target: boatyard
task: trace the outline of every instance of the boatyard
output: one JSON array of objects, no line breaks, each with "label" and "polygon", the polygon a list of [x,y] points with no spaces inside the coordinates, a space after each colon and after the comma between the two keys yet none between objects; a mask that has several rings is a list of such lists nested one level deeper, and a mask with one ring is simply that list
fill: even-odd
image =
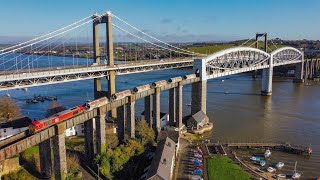
[{"label": "boatyard", "polygon": [[306,147],[298,145],[294,145],[289,143],[279,142],[275,143],[271,142],[254,142],[246,143],[242,142],[232,143],[212,143],[208,140],[204,140],[203,144],[206,148],[209,154],[212,156],[216,155],[218,157],[227,157],[233,160],[233,162],[237,164],[245,170],[257,178],[268,179],[275,179],[288,178],[297,179],[301,177],[303,173],[298,171],[297,170],[297,162],[283,162],[273,157],[273,154],[285,153],[285,154],[293,156],[300,156],[308,158],[312,155],[312,150],[310,147]]}]

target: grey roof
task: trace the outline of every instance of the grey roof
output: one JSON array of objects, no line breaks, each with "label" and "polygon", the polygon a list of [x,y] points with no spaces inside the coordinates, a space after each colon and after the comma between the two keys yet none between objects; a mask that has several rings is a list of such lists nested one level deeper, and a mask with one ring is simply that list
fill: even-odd
[{"label": "grey roof", "polygon": [[190,118],[192,118],[196,121],[198,122],[196,123],[200,123],[207,117],[206,114],[202,111],[197,112],[196,114],[192,115],[192,117]]},{"label": "grey roof", "polygon": [[175,153],[175,149],[176,143],[168,137],[158,142],[158,146],[151,164],[150,168],[148,172],[147,179],[152,179],[156,180],[161,179],[169,180],[170,178],[171,169],[173,164]]},{"label": "grey roof", "polygon": [[15,119],[1,123],[0,124],[0,128],[8,128],[12,127],[14,129],[26,127],[30,126],[28,125],[33,121],[30,118],[26,117],[22,117]]},{"label": "grey roof", "polygon": [[179,137],[179,131],[171,130],[162,130],[158,136],[158,141],[160,141],[167,138],[168,137],[176,143],[178,143]]}]

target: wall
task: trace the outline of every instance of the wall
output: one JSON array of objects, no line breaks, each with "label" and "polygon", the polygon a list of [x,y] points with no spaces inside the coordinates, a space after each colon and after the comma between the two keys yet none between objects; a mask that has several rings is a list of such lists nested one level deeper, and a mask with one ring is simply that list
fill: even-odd
[{"label": "wall", "polygon": [[0,167],[2,164],[2,173],[0,170],[1,175],[4,175],[10,173],[11,171],[15,171],[19,169],[20,168],[19,161],[19,157],[15,157],[15,158],[8,159],[0,162]]}]

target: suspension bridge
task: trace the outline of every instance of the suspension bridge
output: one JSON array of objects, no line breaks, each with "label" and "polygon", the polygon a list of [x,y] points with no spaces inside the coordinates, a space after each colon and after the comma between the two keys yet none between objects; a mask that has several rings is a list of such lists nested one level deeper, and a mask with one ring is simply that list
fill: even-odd
[{"label": "suspension bridge", "polygon": [[[93,109],[74,116],[67,120],[51,126],[33,134],[24,134],[13,140],[7,139],[5,143],[1,143],[0,152],[0,162],[18,154],[30,147],[39,144],[40,150],[41,174],[45,177],[51,177],[52,160],[51,151],[53,146],[55,179],[64,179],[66,174],[65,130],[84,122],[85,142],[85,155],[90,163],[93,159],[95,154],[100,154],[106,151],[105,144],[105,121],[106,113],[117,120],[117,132],[120,142],[126,136],[135,138],[135,102],[140,99],[144,99],[145,116],[149,126],[153,128],[157,134],[161,132],[160,121],[160,96],[162,91],[169,91],[169,123],[181,130],[182,124],[182,101],[184,85],[191,84],[192,90],[191,115],[195,114],[201,111],[206,113],[206,105],[207,81],[215,78],[262,69],[262,95],[272,95],[272,89],[273,67],[296,64],[295,80],[300,82],[317,68],[319,69],[319,61],[313,61],[305,60],[303,51],[290,47],[282,47],[268,53],[267,38],[266,33],[256,35],[256,40],[249,39],[240,46],[223,50],[210,55],[200,54],[190,51],[178,44],[172,45],[144,32],[109,11],[100,15],[96,14],[44,35],[22,43],[0,50],[0,90],[6,90],[90,79],[94,79],[94,93],[95,99],[103,97],[109,98],[116,93],[115,88],[115,79],[117,75],[174,68],[193,67],[193,74],[182,77],[174,77],[168,80],[164,80],[137,87],[138,91],[127,93],[123,98],[110,101],[106,101]],[[258,37],[265,37],[264,50],[258,49]],[[100,83],[105,76],[108,83],[108,89],[104,91]],[[99,27],[102,23],[104,26],[103,36],[99,35]],[[87,37],[82,37],[79,33],[87,31]],[[96,129],[95,134],[93,128],[95,122]],[[75,45],[70,49],[71,43]],[[112,31],[117,30],[118,34]]]}]

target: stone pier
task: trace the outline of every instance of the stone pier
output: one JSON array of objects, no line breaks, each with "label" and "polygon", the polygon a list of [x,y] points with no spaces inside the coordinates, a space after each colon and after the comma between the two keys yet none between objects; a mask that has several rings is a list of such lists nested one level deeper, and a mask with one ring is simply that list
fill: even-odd
[{"label": "stone pier", "polygon": [[206,109],[207,91],[207,82],[206,65],[205,60],[199,59],[195,59],[194,62],[193,70],[194,72],[198,72],[200,73],[196,75],[200,77],[200,81],[192,84],[192,90],[191,111],[191,115],[195,114],[200,111],[202,111],[205,113],[206,113]]},{"label": "stone pier", "polygon": [[51,147],[51,140],[50,138],[44,141],[39,144],[40,164],[40,172],[43,179],[50,179],[51,177],[52,168]]},{"label": "stone pier", "polygon": [[53,145],[54,163],[54,169],[55,179],[58,180],[65,180],[67,173],[66,153],[65,144],[65,124],[63,123],[61,124],[56,125],[56,133],[57,135],[53,137],[53,142],[52,140]]},{"label": "stone pier", "polygon": [[272,86],[273,70],[273,56],[272,53],[269,59],[269,68],[265,69],[263,69],[262,74],[262,86],[261,95],[266,96],[271,96],[272,94]]},{"label": "stone pier", "polygon": [[148,95],[150,96],[146,96],[144,99],[145,102],[144,103],[145,106],[144,111],[144,115],[145,119],[151,129],[153,126],[153,120],[152,115],[153,110],[152,105],[153,107],[153,101],[152,103],[153,98],[152,95]]},{"label": "stone pier", "polygon": [[176,111],[177,113],[176,108],[176,89],[174,88],[170,89],[169,90],[169,124],[170,126],[174,126],[176,121]]},{"label": "stone pier", "polygon": [[129,97],[129,101],[127,109],[127,122],[128,136],[131,138],[135,138],[135,95],[133,94]]},{"label": "stone pier", "polygon": [[161,88],[157,87],[156,86],[155,91],[153,98],[153,122],[155,123],[153,127],[156,134],[157,135],[159,134],[161,130],[160,121],[160,89]]},{"label": "stone pier", "polygon": [[126,124],[127,123],[126,120],[127,120],[126,105],[123,105],[117,108],[117,133],[119,142],[123,142],[125,140]]},{"label": "stone pier", "polygon": [[175,88],[176,95],[175,112],[176,116],[177,126],[179,129],[180,130],[182,126],[182,105],[183,101],[182,99],[183,95],[182,97],[183,91],[183,86],[182,81],[179,81],[179,83],[178,87]]},{"label": "stone pier", "polygon": [[85,147],[85,154],[88,161],[92,161],[94,158],[94,128],[93,124],[95,120],[96,119],[91,119],[89,120],[84,122],[84,129]]},{"label": "stone pier", "polygon": [[106,152],[106,124],[105,120],[106,112],[105,107],[100,107],[98,110],[98,112],[99,116],[95,119],[96,127],[96,145],[97,149],[96,150],[96,154],[103,154],[101,153]]}]

